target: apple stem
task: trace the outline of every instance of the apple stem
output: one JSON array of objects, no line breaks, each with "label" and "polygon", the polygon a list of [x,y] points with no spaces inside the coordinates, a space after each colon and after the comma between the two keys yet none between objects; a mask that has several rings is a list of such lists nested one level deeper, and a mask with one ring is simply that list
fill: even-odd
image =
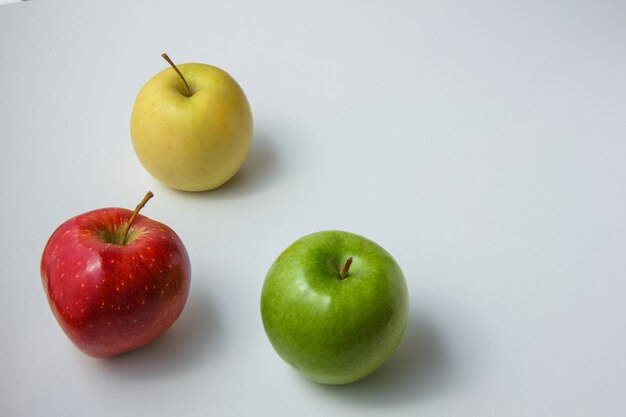
[{"label": "apple stem", "polygon": [[147,193],[141,201],[136,207],[131,216],[125,227],[121,240],[121,245],[125,245],[127,240],[130,229],[136,217],[139,212],[153,196],[153,192],[149,191]]},{"label": "apple stem", "polygon": [[169,63],[169,64],[175,71],[179,76],[183,82],[186,88],[187,92],[187,97],[191,97],[192,95],[191,90],[186,80],[178,68],[165,52],[160,55]]},{"label": "apple stem", "polygon": [[346,261],[340,273],[340,280],[342,280],[346,279],[349,275],[349,269],[351,265],[353,260],[352,256],[346,260]]}]

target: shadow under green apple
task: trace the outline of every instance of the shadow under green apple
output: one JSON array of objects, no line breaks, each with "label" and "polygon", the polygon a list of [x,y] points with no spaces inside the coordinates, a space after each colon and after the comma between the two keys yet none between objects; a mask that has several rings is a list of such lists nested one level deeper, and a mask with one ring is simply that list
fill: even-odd
[{"label": "shadow under green apple", "polygon": [[319,384],[306,380],[306,382],[327,395],[342,401],[347,401],[365,407],[379,407],[399,406],[409,403],[417,402],[440,395],[453,384],[455,371],[434,326],[424,318],[411,313],[404,337],[397,350],[387,363],[367,377],[351,384],[335,386]]}]

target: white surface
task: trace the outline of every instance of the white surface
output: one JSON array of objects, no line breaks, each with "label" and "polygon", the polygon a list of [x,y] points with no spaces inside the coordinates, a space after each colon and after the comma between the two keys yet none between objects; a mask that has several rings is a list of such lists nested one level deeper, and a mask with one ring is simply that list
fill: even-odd
[{"label": "white surface", "polygon": [[[0,416],[155,416],[159,415],[440,416],[625,416],[626,379],[626,253],[626,3],[617,1],[490,2],[486,1],[344,2],[158,2],[30,2],[0,7],[0,194],[2,198],[0,271]],[[363,234],[390,250],[408,277],[412,305],[409,329],[397,353],[383,369],[361,382],[345,387],[320,387],[295,374],[275,355],[262,330],[258,301],[265,273],[277,255],[292,241],[312,231],[337,228]],[[49,310],[39,279],[39,257],[48,236],[64,219],[105,205],[133,208],[148,188],[156,194],[143,213],[174,227],[186,244],[194,265],[192,289],[187,308],[173,328],[152,346],[106,362],[83,356],[65,338]],[[138,164],[129,139],[129,119],[134,97],[145,80],[167,65],[158,55],[166,50],[176,62],[200,61],[229,70],[246,91],[255,115],[256,137],[242,173],[216,192],[193,195],[171,191],[156,183]]]}]

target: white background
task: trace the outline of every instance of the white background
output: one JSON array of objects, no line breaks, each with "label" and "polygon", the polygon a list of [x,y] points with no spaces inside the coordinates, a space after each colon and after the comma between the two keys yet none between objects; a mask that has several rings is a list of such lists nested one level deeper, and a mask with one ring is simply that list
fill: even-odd
[{"label": "white background", "polygon": [[[287,1],[164,1],[102,2],[49,0],[0,6],[0,416],[298,415],[303,416],[626,416],[626,33],[625,1],[320,1],[300,3]],[[295,373],[275,355],[262,329],[258,303],[265,273],[277,255],[297,237],[323,229],[342,229],[370,237],[392,253],[405,272],[411,293],[410,323],[403,343],[387,365],[363,381],[344,387],[317,386]],[[189,305],[170,331],[151,346],[109,361],[83,356],[64,336],[49,310],[39,278],[39,259],[47,238],[60,223],[79,213],[106,206],[134,207],[149,188],[156,194],[142,213],[174,228],[186,244],[194,267]],[[177,63],[196,61],[221,66],[237,79],[247,93],[255,118],[255,138],[248,159],[237,177],[217,191],[195,194],[171,191],[153,180],[136,160],[129,137],[129,116],[137,91],[148,78],[168,65],[158,55],[166,50]]]}]

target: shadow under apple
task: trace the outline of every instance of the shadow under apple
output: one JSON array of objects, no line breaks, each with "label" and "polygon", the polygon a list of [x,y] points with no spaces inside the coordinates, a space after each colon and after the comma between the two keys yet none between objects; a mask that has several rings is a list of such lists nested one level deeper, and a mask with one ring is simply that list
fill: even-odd
[{"label": "shadow under apple", "polygon": [[365,407],[381,407],[400,406],[429,399],[440,395],[449,388],[453,382],[454,370],[445,349],[432,324],[424,319],[411,316],[404,337],[397,350],[387,363],[367,377],[351,384],[335,386],[318,384],[309,380],[305,381],[325,394],[338,400],[350,402]]},{"label": "shadow under apple", "polygon": [[137,379],[148,379],[182,373],[188,370],[196,369],[211,357],[210,353],[212,342],[219,339],[216,335],[219,327],[216,316],[211,307],[211,302],[206,295],[194,288],[191,292],[184,310],[173,326],[160,337],[151,343],[139,349],[109,359],[97,360],[102,371]]},{"label": "shadow under apple", "polygon": [[182,192],[192,197],[203,198],[209,197],[232,198],[237,198],[259,192],[268,186],[279,177],[280,163],[276,148],[272,142],[264,134],[255,134],[248,154],[241,169],[227,182],[216,189],[203,192],[191,193]]}]

